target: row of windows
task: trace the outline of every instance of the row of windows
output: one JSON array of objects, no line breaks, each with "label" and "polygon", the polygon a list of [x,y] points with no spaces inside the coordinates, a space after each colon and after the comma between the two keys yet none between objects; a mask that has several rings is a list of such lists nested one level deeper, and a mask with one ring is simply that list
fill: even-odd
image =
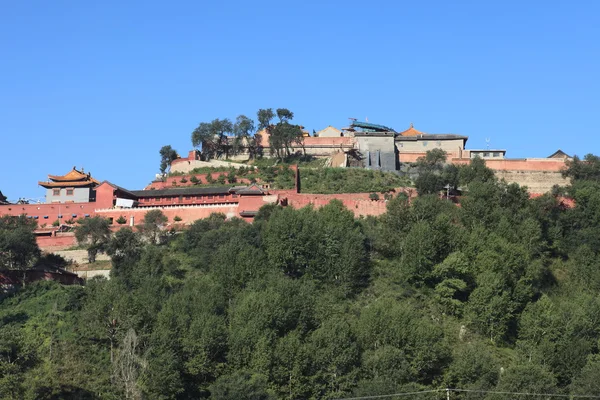
[{"label": "row of windows", "polygon": [[[27,218],[32,219],[38,219],[41,217],[37,216],[27,216]],[[62,219],[66,217],[60,214],[56,216],[58,219]],[[78,215],[76,214],[72,214],[71,217],[73,219],[78,217]],[[43,217],[42,215],[42,219],[49,219],[49,217],[48,215],[44,215]],[[90,214],[84,214],[85,219],[86,218],[90,217]]]},{"label": "row of windows", "polygon": [[[205,196],[201,195],[196,196],[184,196],[180,198],[175,196],[171,197],[163,198],[159,197],[153,198],[143,198],[139,200],[142,202],[160,202],[164,199],[166,201],[174,201],[178,199],[188,200],[195,200],[214,199],[215,195],[207,195]],[[222,195],[215,196],[220,199],[224,199],[227,195],[221,194]],[[233,193],[232,198],[236,198],[239,196]]]},{"label": "row of windows", "polygon": [[[74,195],[74,189],[72,188],[67,188],[66,190],[66,194],[67,196],[71,196]],[[60,196],[60,191],[62,190],[58,188],[54,188],[56,189],[53,189],[53,196]]]},{"label": "row of windows", "polygon": [[475,155],[481,155],[481,157],[485,158],[489,158],[491,154],[492,157],[500,157],[501,155],[501,153],[499,152],[484,152],[482,153],[472,153]]}]

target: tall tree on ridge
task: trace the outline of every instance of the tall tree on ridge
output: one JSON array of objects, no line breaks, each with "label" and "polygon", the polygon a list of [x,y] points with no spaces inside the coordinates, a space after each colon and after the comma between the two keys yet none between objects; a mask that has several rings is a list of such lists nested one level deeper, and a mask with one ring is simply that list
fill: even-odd
[{"label": "tall tree on ridge", "polygon": [[169,145],[165,145],[160,149],[159,153],[161,157],[160,168],[160,173],[163,174],[170,168],[171,162],[178,158],[177,152]]},{"label": "tall tree on ridge", "polygon": [[251,135],[255,130],[255,125],[253,120],[244,115],[239,115],[236,119],[236,121],[233,127],[233,132],[235,136],[233,143],[233,154],[238,154],[244,146],[248,151],[251,159],[256,157],[257,139]]},{"label": "tall tree on ridge", "polygon": [[[293,119],[294,115],[290,110],[283,108],[277,108],[276,114],[280,121],[275,125],[269,125],[269,128],[266,128],[269,134],[269,139],[271,154],[275,154],[279,159],[283,160],[284,157],[291,155],[291,150],[294,143],[302,144],[303,140],[301,127],[298,125],[294,125],[289,122]],[[269,124],[274,115],[271,109],[266,110],[259,110],[258,115],[262,125],[261,117],[267,123],[267,117],[272,117],[268,120]]]},{"label": "tall tree on ridge", "polygon": [[233,134],[233,124],[229,119],[225,118],[226,119],[215,119],[209,123],[204,122],[200,123],[196,129],[192,133],[192,143],[194,147],[202,146],[201,152],[208,158],[219,157],[224,154],[228,158],[230,147],[231,147],[227,136]]}]

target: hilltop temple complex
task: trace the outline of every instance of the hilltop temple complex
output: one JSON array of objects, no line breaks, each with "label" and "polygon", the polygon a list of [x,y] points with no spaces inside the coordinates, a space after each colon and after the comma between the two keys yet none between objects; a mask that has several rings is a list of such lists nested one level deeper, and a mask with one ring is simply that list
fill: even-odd
[{"label": "hilltop temple complex", "polygon": [[[48,180],[37,183],[46,190],[45,202],[34,204],[22,199],[11,204],[0,191],[0,215],[25,216],[37,222],[36,236],[41,247],[68,246],[76,244],[72,232],[65,232],[79,220],[95,216],[102,216],[108,219],[114,231],[126,226],[134,227],[142,223],[145,213],[152,209],[161,209],[168,219],[165,229],[176,228],[215,213],[223,213],[229,218],[237,217],[251,221],[264,204],[276,204],[298,207],[309,205],[322,206],[334,199],[340,200],[357,215],[378,215],[385,212],[385,201],[372,201],[368,193],[322,194],[299,194],[299,169],[294,166],[296,184],[294,190],[271,190],[269,186],[242,179],[245,185],[211,186],[215,174],[199,174],[185,175],[195,168],[207,165],[199,151],[193,149],[187,157],[174,160],[171,164],[171,172],[178,172],[184,176],[167,177],[153,182],[143,190],[129,190],[108,181],[97,180],[88,172],[74,167],[64,175],[48,175]],[[411,124],[407,130],[396,132],[389,127],[354,120],[350,126],[340,129],[330,126],[310,136],[303,131],[303,143],[294,145],[293,151],[328,159],[327,165],[335,167],[352,167],[409,173],[412,164],[429,150],[440,149],[446,151],[448,163],[467,164],[475,157],[482,157],[499,178],[526,186],[532,194],[546,193],[555,185],[565,185],[569,182],[560,174],[570,156],[559,150],[546,158],[509,159],[504,149],[466,149],[467,136],[452,134],[430,134],[419,131]],[[263,131],[258,137],[265,155],[270,153],[268,135]],[[413,189],[397,188],[411,195]],[[237,157],[248,157],[243,151]],[[180,184],[186,176],[186,184]]]},{"label": "hilltop temple complex", "polygon": [[[570,156],[559,150],[546,158],[520,158],[516,159],[506,158],[506,149],[466,149],[468,136],[456,134],[432,134],[419,131],[411,123],[408,129],[398,132],[387,126],[353,120],[349,126],[340,129],[329,126],[309,137],[303,137],[301,143],[292,144],[292,152],[330,159],[328,165],[335,167],[357,167],[405,173],[410,169],[410,164],[416,162],[418,158],[425,156],[426,152],[435,149],[445,150],[447,157],[447,162],[459,165],[468,163],[475,157],[483,158],[490,169],[494,170],[498,178],[527,187],[532,194],[546,193],[555,185],[565,185],[569,182],[560,174]],[[193,149],[187,157],[175,160],[171,165],[171,171],[186,173],[199,166],[203,166],[201,153]],[[269,156],[271,152],[268,133],[263,129],[256,136],[264,156]],[[247,160],[249,156],[248,152],[243,152],[231,158],[238,161]]]}]

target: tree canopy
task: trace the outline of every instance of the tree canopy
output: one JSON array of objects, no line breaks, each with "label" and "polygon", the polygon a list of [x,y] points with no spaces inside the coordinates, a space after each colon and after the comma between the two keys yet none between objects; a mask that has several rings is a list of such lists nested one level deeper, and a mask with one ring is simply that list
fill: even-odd
[{"label": "tree canopy", "polygon": [[163,174],[170,168],[171,162],[178,158],[178,154],[170,145],[166,145],[161,148],[159,152],[160,156],[161,156],[160,167],[159,169],[161,174]]},{"label": "tree canopy", "polygon": [[96,216],[78,221],[79,225],[75,229],[75,236],[78,243],[82,245],[86,246],[88,254],[88,261],[91,263],[95,262],[97,254],[105,251],[111,235],[110,226],[108,220],[100,216]]},{"label": "tree canopy", "polygon": [[[0,398],[307,399],[326,399],[422,392],[418,397],[442,399],[450,387],[452,399],[513,399],[513,392],[567,396],[598,395],[600,371],[600,242],[600,202],[594,173],[573,174],[571,186],[532,199],[524,188],[497,180],[480,158],[455,171],[459,184],[468,186],[456,204],[434,193],[411,198],[400,192],[387,199],[387,212],[377,217],[357,218],[339,202],[299,209],[270,205],[262,208],[253,223],[219,214],[195,222],[181,233],[153,240],[166,222],[164,213],[147,213],[149,231],[120,230],[103,245],[114,263],[110,279],[90,279],[84,288],[40,281],[0,298]],[[0,240],[16,226],[31,230],[26,218],[0,220]],[[573,206],[564,205],[564,192],[576,199]],[[91,246],[93,231],[78,234]],[[436,168],[440,158],[421,161]],[[6,258],[5,241],[0,255]]]}]

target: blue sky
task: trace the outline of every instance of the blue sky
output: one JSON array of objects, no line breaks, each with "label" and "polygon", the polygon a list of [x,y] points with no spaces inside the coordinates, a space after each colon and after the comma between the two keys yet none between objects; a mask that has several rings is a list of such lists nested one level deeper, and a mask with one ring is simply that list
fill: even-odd
[{"label": "blue sky", "polygon": [[215,2],[193,1],[0,1],[0,129],[3,167],[0,171],[0,190],[11,199],[43,197],[44,190],[36,185],[50,174],[64,174],[75,165],[129,189],[142,189],[158,171],[160,147],[169,143],[183,155],[191,149],[191,132],[201,122],[243,114],[253,117],[259,108],[285,107],[295,112],[295,121],[312,131],[331,125],[342,127],[352,117],[405,130],[412,121],[417,129],[429,133],[456,133],[470,136],[467,148],[484,148],[489,137],[491,147],[508,149],[508,157],[545,157],[559,148],[570,154],[600,153],[600,140],[597,136],[600,84],[600,2],[594,1],[325,1],[270,2],[223,1]]}]

